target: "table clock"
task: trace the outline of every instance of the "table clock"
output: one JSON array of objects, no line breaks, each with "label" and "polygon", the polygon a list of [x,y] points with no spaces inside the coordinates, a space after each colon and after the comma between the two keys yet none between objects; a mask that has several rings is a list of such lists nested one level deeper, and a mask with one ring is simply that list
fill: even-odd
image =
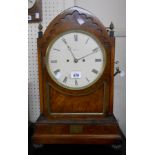
[{"label": "table clock", "polygon": [[72,7],[59,14],[58,16],[54,18],[43,33],[41,24],[39,25],[38,40],[37,42],[38,46],[38,61],[39,79],[40,101],[40,106],[41,114],[34,126],[33,143],[38,144],[117,144],[121,142],[122,138],[120,129],[118,123],[113,114],[114,75],[114,65],[115,43],[114,33],[112,23],[108,33],[106,27],[91,13],[79,7]]}]

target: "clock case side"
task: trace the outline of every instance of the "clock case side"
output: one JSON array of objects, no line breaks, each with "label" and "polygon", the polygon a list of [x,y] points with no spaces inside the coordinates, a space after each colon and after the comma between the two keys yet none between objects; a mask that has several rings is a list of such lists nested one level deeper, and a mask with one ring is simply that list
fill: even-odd
[{"label": "clock case side", "polygon": [[38,33],[37,43],[38,57],[38,70],[39,84],[39,89],[40,103],[40,112],[43,113],[43,102],[44,104],[43,100],[44,96],[43,93],[44,95],[43,90],[43,69],[42,54],[42,45],[41,47],[42,43],[42,31],[41,31],[39,32]]},{"label": "clock case side", "polygon": [[115,55],[115,37],[113,36],[111,36],[112,45],[111,54],[111,61],[110,59],[111,63],[111,67],[110,80],[111,84],[110,87],[110,91],[109,104],[109,108],[108,106],[109,112],[108,113],[109,115],[113,115],[113,107],[114,93],[114,69]]},{"label": "clock case side", "polygon": [[[66,10],[57,16],[49,25],[45,31],[43,35],[41,35],[38,39],[38,59],[39,75],[39,79],[40,101],[40,107],[41,113],[42,113],[49,118],[54,118],[49,115],[49,108],[47,104],[49,95],[47,91],[48,89],[47,82],[46,80],[50,81],[51,85],[48,83],[51,87],[53,90],[57,91],[66,95],[80,96],[92,93],[103,86],[103,84],[107,85],[106,90],[106,91],[108,95],[105,95],[106,105],[105,103],[104,112],[104,116],[108,115],[113,113],[113,86],[114,76],[113,78],[114,70],[114,60],[115,42],[115,38],[109,36],[106,29],[98,19],[90,13],[83,9],[78,7],[73,7]],[[105,71],[99,80],[94,85],[89,88],[84,90],[76,91],[66,90],[57,85],[54,81],[52,81],[49,75],[48,75],[45,63],[45,59],[46,51],[51,40],[61,33],[72,30],[80,30],[78,29],[91,33],[97,37],[100,38],[101,44],[102,42],[108,54],[108,60],[109,60],[106,65]],[[80,23],[80,21],[84,21],[84,23]],[[55,117],[59,117],[57,116],[55,115]]]}]

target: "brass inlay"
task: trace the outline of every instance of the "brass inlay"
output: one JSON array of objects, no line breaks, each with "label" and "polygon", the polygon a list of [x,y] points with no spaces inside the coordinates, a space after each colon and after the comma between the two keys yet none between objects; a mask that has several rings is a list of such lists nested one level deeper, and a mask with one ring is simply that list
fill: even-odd
[{"label": "brass inlay", "polygon": [[79,134],[83,132],[83,125],[70,125],[70,133],[73,134]]}]

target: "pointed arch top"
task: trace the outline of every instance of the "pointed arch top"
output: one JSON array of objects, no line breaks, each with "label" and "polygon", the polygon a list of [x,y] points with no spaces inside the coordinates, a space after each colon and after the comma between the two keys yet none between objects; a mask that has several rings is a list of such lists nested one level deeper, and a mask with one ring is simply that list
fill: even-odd
[{"label": "pointed arch top", "polygon": [[106,44],[104,45],[110,46],[114,43],[111,42],[113,42],[110,36],[108,35],[106,27],[101,23],[99,19],[90,12],[80,7],[74,6],[64,11],[58,15],[50,22],[45,31],[43,37],[44,35],[45,40],[49,40],[53,37],[59,33],[62,33],[66,31],[72,30],[76,30],[78,29],[90,32],[90,33],[94,33],[96,36],[101,38],[101,40]]}]

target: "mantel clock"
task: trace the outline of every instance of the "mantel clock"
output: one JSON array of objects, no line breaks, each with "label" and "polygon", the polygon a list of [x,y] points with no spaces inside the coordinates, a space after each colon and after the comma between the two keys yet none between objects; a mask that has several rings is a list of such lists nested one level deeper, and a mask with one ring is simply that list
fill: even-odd
[{"label": "mantel clock", "polygon": [[40,102],[41,114],[36,123],[35,124],[33,139],[34,143],[43,144],[106,144],[119,143],[121,139],[120,129],[116,120],[113,114],[113,96],[114,74],[114,63],[115,39],[112,31],[108,34],[107,30],[97,18],[89,12],[79,7],[72,7],[59,14],[48,26],[43,35],[41,25],[39,26],[38,49],[39,82],[40,94]]},{"label": "mantel clock", "polygon": [[29,23],[33,23],[40,22],[42,19],[42,0],[28,0],[28,21]]}]

